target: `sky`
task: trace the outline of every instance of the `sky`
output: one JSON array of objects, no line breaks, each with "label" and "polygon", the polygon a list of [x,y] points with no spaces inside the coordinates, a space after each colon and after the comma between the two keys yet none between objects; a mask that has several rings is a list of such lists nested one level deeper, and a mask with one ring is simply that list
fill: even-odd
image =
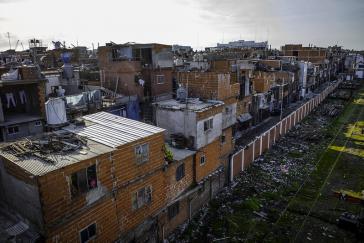
[{"label": "sky", "polygon": [[[42,39],[44,45],[53,48],[52,41],[65,41],[67,46],[76,45],[92,47],[92,43],[96,47],[110,41],[117,43],[134,42],[190,45],[195,49],[202,49],[209,46],[216,46],[216,43],[225,43],[239,39],[261,41],[268,40],[274,49],[286,44],[311,44],[324,47],[337,44],[349,49],[364,50],[364,0],[229,0],[82,0],[0,0],[0,50],[10,49],[7,35],[9,31],[11,44],[13,49],[18,39],[27,50],[29,38]],[[23,49],[19,43],[17,50]]]}]

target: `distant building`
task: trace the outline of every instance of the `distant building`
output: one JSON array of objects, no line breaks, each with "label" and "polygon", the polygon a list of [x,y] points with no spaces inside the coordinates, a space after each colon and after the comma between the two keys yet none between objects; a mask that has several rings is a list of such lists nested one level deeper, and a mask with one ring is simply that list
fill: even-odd
[{"label": "distant building", "polygon": [[283,55],[284,56],[296,56],[298,61],[305,61],[310,62],[314,64],[324,64],[327,57],[327,49],[325,48],[308,46],[310,47],[303,47],[302,44],[287,44],[287,45],[281,47]]},{"label": "distant building", "polygon": [[233,41],[226,44],[219,43],[218,42],[216,47],[208,47],[208,50],[214,51],[218,50],[227,49],[267,49],[268,47],[268,43],[267,41],[263,42],[247,41],[243,40],[239,40],[237,41]]}]

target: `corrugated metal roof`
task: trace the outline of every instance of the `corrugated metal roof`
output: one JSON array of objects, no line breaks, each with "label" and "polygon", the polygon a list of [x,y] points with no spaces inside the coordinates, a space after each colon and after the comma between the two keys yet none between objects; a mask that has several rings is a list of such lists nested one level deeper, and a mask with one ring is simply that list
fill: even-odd
[{"label": "corrugated metal roof", "polygon": [[50,154],[46,157],[54,163],[50,163],[39,158],[35,156],[30,155],[25,157],[19,157],[13,154],[2,149],[0,149],[0,156],[1,156],[17,165],[26,171],[35,176],[39,176],[44,175],[50,172],[79,162],[84,160],[91,159],[100,155],[110,152],[114,151],[114,149],[99,143],[88,140],[87,144],[87,148],[84,148],[79,151],[74,151],[62,154]]},{"label": "corrugated metal roof", "polygon": [[221,101],[210,100],[206,102],[200,101],[199,100],[194,102],[188,102],[188,106],[186,103],[178,101],[174,99],[170,99],[170,100],[161,101],[159,102],[155,102],[154,105],[161,109],[182,110],[187,110],[195,112],[203,112],[209,109],[220,106],[224,105],[225,104]]},{"label": "corrugated metal roof", "polygon": [[[84,160],[91,159],[98,156],[115,150],[116,147],[165,131],[164,129],[129,119],[103,112],[100,112],[95,114],[84,116],[83,118],[90,123],[83,127],[79,127],[71,125],[53,133],[62,133],[66,131],[76,134],[83,137],[87,140],[87,146],[79,150],[66,152],[57,154],[49,154],[45,155],[49,161],[46,161],[38,157],[31,154],[24,157],[23,156],[19,157],[13,153],[0,148],[0,156],[1,156],[14,163],[28,172],[33,175],[40,176],[50,172]],[[16,142],[20,142],[23,140],[19,140]]]},{"label": "corrugated metal roof", "polygon": [[86,137],[91,140],[101,143],[105,145],[113,148],[145,138],[158,133],[164,132],[166,130],[161,128],[140,122],[115,115],[105,112],[101,112],[93,114],[82,117],[86,121],[91,122],[91,124],[84,127],[71,127],[63,128],[78,135]]}]

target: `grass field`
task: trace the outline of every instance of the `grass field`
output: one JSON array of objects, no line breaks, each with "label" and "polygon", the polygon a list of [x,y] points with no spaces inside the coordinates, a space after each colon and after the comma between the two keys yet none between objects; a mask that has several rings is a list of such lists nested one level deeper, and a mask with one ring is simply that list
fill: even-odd
[{"label": "grass field", "polygon": [[361,132],[364,127],[364,89],[361,89],[357,94],[353,102],[348,105],[344,111],[331,125],[329,132],[335,135],[333,140],[324,152],[320,154],[317,166],[301,189],[294,198],[292,198],[285,212],[276,224],[284,228],[289,227],[288,239],[292,242],[305,242],[309,241],[318,242],[361,242],[354,234],[340,229],[336,226],[336,220],[342,212],[347,211],[354,213],[358,213],[363,207],[363,205],[350,203],[351,202],[340,200],[333,196],[333,190],[346,189],[361,192],[364,188],[364,134]]},{"label": "grass field", "polygon": [[[364,136],[361,132],[364,127],[364,88],[362,88],[349,103],[338,100],[328,99],[261,157],[247,170],[242,173],[233,188],[227,188],[221,193],[189,223],[184,232],[171,241],[186,242],[362,242],[352,233],[338,228],[336,222],[341,213],[347,211],[357,214],[363,206],[340,200],[333,195],[333,190],[346,189],[357,191],[364,190]],[[338,104],[345,104],[344,110],[336,117],[331,117],[322,114],[323,107]]]}]

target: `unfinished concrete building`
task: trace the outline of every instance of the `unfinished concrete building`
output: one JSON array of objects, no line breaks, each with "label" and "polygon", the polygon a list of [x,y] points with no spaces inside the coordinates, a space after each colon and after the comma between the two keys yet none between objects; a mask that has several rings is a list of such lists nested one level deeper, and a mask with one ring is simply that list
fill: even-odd
[{"label": "unfinished concrete building", "polygon": [[37,68],[33,66],[25,67],[24,66],[13,69],[9,69],[5,68],[1,69],[0,90],[0,142],[9,141],[22,137],[36,134],[43,131],[43,120],[45,115],[44,111],[45,93],[45,80],[41,78]]}]

